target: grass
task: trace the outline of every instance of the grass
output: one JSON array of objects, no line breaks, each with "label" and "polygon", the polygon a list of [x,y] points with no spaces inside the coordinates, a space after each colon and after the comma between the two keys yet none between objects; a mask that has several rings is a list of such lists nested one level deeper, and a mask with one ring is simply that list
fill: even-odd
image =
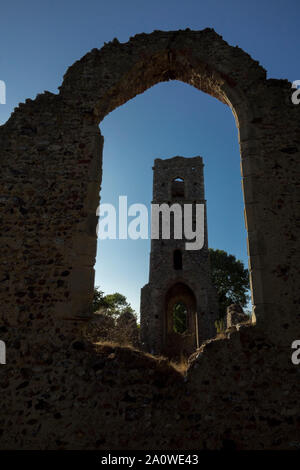
[{"label": "grass", "polygon": [[184,357],[183,356],[180,360],[176,361],[171,360],[170,363],[171,366],[181,374],[184,376],[186,375],[188,367],[189,367],[188,358]]},{"label": "grass", "polygon": [[157,363],[165,366],[170,367],[183,376],[185,376],[189,365],[188,362],[188,358],[182,356],[177,360],[172,360],[162,355],[154,355],[143,351],[135,347],[129,343],[119,343],[114,341],[105,340],[94,343],[96,346],[100,346],[112,348],[122,348],[136,352],[149,358],[154,359]]}]

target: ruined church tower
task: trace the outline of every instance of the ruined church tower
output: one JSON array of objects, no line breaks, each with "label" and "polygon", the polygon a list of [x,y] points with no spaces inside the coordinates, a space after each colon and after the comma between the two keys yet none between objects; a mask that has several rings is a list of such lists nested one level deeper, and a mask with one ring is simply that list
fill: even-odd
[{"label": "ruined church tower", "polygon": [[204,204],[204,243],[201,249],[193,250],[185,248],[187,241],[184,237],[184,230],[182,239],[176,239],[172,230],[174,217],[171,217],[171,239],[163,239],[161,228],[162,216],[160,222],[159,239],[151,239],[151,248],[149,282],[141,289],[141,339],[145,350],[155,354],[162,354],[171,358],[190,354],[205,340],[215,335],[215,328],[214,323],[218,316],[218,309],[215,290],[211,284],[208,252],[206,206],[204,191],[203,161],[201,157],[187,158],[178,156],[168,159],[155,159],[154,166],[153,199],[152,204],[180,204],[184,215],[184,204],[192,204],[195,225],[195,204]]}]

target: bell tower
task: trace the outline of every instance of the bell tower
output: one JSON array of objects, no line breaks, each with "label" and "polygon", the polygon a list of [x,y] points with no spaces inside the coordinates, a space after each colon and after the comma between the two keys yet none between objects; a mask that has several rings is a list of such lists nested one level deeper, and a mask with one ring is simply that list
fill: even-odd
[{"label": "bell tower", "polygon": [[[141,291],[141,339],[145,350],[155,354],[163,354],[171,358],[190,354],[205,340],[215,335],[215,328],[214,323],[218,315],[218,308],[215,290],[211,283],[208,251],[206,205],[204,190],[203,161],[201,157],[188,158],[178,156],[168,159],[155,159],[153,170],[154,170],[152,212],[152,232],[154,220],[154,206],[159,207],[170,208],[169,214],[160,213],[158,235],[155,239],[152,233],[150,262],[149,283],[144,286]],[[202,224],[202,245],[200,249],[195,249],[194,241],[187,236],[185,229],[187,219],[186,204],[190,207],[192,217],[190,230],[196,231],[196,224]],[[181,226],[182,236],[180,239],[177,232],[179,225],[175,229],[174,222],[181,212]],[[168,214],[170,222],[170,237],[165,238],[164,231]],[[198,220],[196,209],[196,205],[202,205],[202,219]],[[175,203],[176,211],[171,208]]]}]

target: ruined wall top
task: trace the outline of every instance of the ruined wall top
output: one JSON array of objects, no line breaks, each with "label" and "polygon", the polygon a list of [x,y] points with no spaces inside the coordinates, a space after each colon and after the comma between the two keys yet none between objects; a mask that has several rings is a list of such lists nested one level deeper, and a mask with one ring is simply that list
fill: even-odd
[{"label": "ruined wall top", "polygon": [[[150,34],[137,34],[125,43],[121,43],[116,39],[106,44],[100,49],[93,49],[70,67],[64,76],[64,80],[60,88],[60,94],[64,102],[82,109],[88,113],[92,113],[99,121],[107,114],[133,97],[159,82],[171,80],[181,80],[192,85],[217,98],[224,103],[236,102],[237,98],[227,96],[229,92],[228,88],[239,94],[250,90],[252,84],[266,79],[266,72],[261,66],[239,47],[232,47],[210,27],[200,31],[193,31],[189,29],[174,31],[155,31]],[[196,71],[201,72],[201,79]]]},{"label": "ruined wall top", "polygon": [[201,156],[190,157],[177,156],[170,158],[166,159],[156,158],[154,161],[154,167],[157,169],[179,168],[180,169],[192,167],[202,167],[203,165],[203,160]]}]

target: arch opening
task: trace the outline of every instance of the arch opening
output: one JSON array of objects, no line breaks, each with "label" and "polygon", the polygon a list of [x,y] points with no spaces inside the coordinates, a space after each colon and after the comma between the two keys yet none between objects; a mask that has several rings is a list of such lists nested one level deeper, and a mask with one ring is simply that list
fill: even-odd
[{"label": "arch opening", "polygon": [[184,183],[184,179],[182,178],[176,177],[178,178],[174,178],[171,185],[171,192],[172,198],[177,199],[181,199],[185,197],[185,190]]},{"label": "arch opening", "polygon": [[[260,82],[266,78],[266,71],[242,50],[231,47],[211,29],[200,31],[157,32],[148,35],[142,35],[132,38],[129,43],[121,44],[116,41],[106,46],[100,51],[94,50],[68,70],[60,91],[66,103],[78,102],[85,128],[81,133],[89,137],[95,134],[96,128],[106,115],[132,98],[158,83],[173,80],[178,80],[188,84],[214,97],[231,108],[238,128],[241,150],[243,154],[243,142],[247,143],[245,147],[247,151],[249,141],[255,141],[256,129],[251,123],[255,114],[253,107],[255,103],[251,96],[247,97],[247,91],[255,81]],[[97,200],[93,191],[89,191],[85,205],[94,214],[95,205],[92,199]],[[254,287],[260,280],[261,271],[255,271],[256,282],[251,281],[252,304],[255,305]],[[256,290],[261,313],[263,311],[264,297],[264,289]],[[247,202],[253,199],[252,186],[248,185],[245,200],[247,212]],[[251,69],[251,76],[245,78],[244,71],[248,64]],[[256,255],[256,262],[260,265],[260,253]],[[91,289],[87,288],[86,295],[90,298]],[[99,152],[95,151],[93,156],[99,159]],[[97,142],[103,144],[103,140],[101,136]],[[84,67],[84,74],[77,74]],[[89,80],[84,79],[89,75]],[[84,99],[78,100],[78,96]],[[240,67],[241,62],[244,66]]]},{"label": "arch opening", "polygon": [[[181,176],[180,177],[180,171],[178,170],[178,176],[176,176],[177,173],[173,174],[172,177],[166,179],[165,182],[166,182],[165,187],[162,183],[160,186],[168,188],[168,197],[170,197],[170,185],[171,183],[171,188],[174,183],[180,185],[184,185],[184,179],[181,174]],[[173,268],[177,271],[183,270],[182,269],[182,253],[178,252],[173,253]],[[193,216],[193,229],[195,232],[195,220]],[[173,214],[171,214],[171,229],[172,231],[173,224],[172,220]],[[170,255],[170,261],[168,262],[172,263],[172,259]],[[193,172],[195,172],[195,168],[196,167],[192,168]],[[194,186],[196,186],[195,183]],[[196,203],[196,201],[193,202]]]},{"label": "arch opening", "polygon": [[183,282],[175,282],[168,290],[165,296],[164,311],[163,343],[162,348],[163,353],[169,357],[179,357],[182,355],[189,355],[195,350],[197,343],[196,325],[197,303],[194,293],[190,287]]},{"label": "arch opening", "polygon": [[184,334],[187,330],[187,319],[188,311],[186,306],[184,302],[183,301],[179,301],[174,304],[173,309],[173,328],[174,332],[180,334]]}]

